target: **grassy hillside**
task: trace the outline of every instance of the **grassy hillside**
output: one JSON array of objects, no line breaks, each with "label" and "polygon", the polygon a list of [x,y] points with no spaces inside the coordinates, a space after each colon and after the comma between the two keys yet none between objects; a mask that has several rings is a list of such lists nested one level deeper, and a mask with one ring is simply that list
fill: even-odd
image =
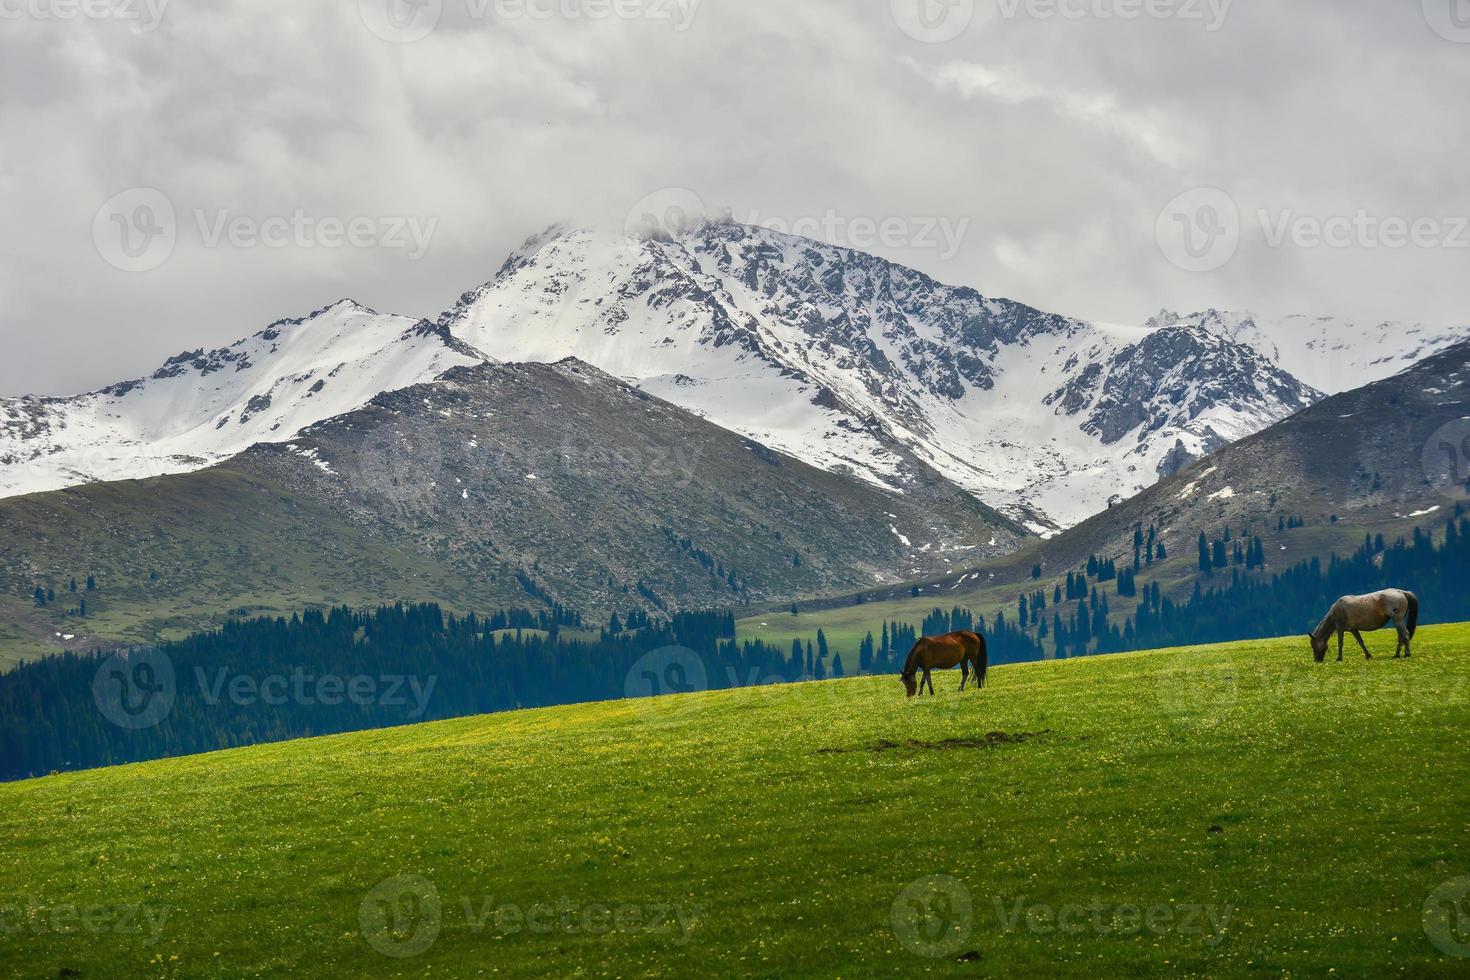
[{"label": "grassy hillside", "polygon": [[938,699],[906,703],[894,678],[869,678],[527,712],[278,745],[0,786],[0,974],[33,976],[476,975],[1066,975],[1464,975],[1470,939],[1437,918],[1436,889],[1470,873],[1470,625],[1425,629],[1413,661],[1391,661],[1386,634],[1369,638],[1385,658],[1313,665],[1301,639],[996,668],[986,691],[958,694],[953,674],[937,679]]}]

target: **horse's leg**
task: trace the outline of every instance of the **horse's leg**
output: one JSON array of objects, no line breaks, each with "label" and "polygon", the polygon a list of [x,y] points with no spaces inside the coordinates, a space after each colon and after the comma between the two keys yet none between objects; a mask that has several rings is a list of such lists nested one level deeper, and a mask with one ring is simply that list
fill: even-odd
[{"label": "horse's leg", "polygon": [[1371,660],[1372,658],[1371,654],[1366,646],[1361,634],[1358,630],[1352,630],[1352,634],[1360,647],[1363,651],[1366,659]]},{"label": "horse's leg", "polygon": [[1344,628],[1339,627],[1337,631],[1337,637],[1339,648],[1339,653],[1337,659],[1338,663],[1343,661],[1343,649],[1345,636],[1345,632]]},{"label": "horse's leg", "polygon": [[967,657],[966,659],[961,660],[962,680],[960,687],[961,693],[965,690],[968,679],[969,671],[969,661]]},{"label": "horse's leg", "polygon": [[[1399,612],[1393,619],[1398,636],[1399,644],[1402,648],[1404,657],[1411,657],[1410,646],[1411,642],[1402,612]],[[1398,648],[1396,647],[1395,659],[1399,658]]]}]

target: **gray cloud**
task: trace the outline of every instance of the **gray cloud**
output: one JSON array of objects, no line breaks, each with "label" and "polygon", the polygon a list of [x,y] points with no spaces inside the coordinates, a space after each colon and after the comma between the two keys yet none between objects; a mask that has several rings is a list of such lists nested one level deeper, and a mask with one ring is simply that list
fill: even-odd
[{"label": "gray cloud", "polygon": [[[1463,151],[1470,142],[1470,42],[1428,0],[1226,4],[1216,26],[1208,0],[1153,0],[1173,17],[1123,19],[1131,0],[1060,0],[1067,17],[1042,0],[979,0],[968,28],[947,43],[920,43],[898,27],[887,0],[616,1],[641,17],[600,16],[614,1],[525,0],[552,17],[531,17],[511,0],[428,0],[441,11],[435,30],[414,43],[389,43],[370,31],[361,13],[395,1],[170,0],[153,31],[142,20],[38,17],[78,7],[77,0],[0,0],[0,221],[1,392],[69,393],[146,372],[175,351],[219,345],[347,294],[380,310],[431,316],[492,274],[510,249],[550,222],[620,221],[634,203],[663,187],[689,188],[710,207],[854,234],[867,222],[936,218],[968,223],[955,251],[904,238],[858,243],[938,277],[1061,312],[1115,322],[1140,322],[1159,308],[1221,307],[1426,320],[1470,319],[1470,247],[1389,247],[1357,230],[1346,247],[1270,243],[1258,217],[1443,219],[1470,215]],[[1241,214],[1240,246],[1229,262],[1208,272],[1186,272],[1167,260],[1154,235],[1162,207],[1196,186],[1226,189]],[[135,186],[161,190],[177,213],[178,241],[166,261],[142,273],[116,269],[94,246],[93,220],[110,197]],[[280,232],[280,247],[212,231],[222,214],[269,238],[273,217],[311,227]],[[421,258],[388,234],[396,220],[434,228]],[[369,222],[359,246],[324,247],[334,221],[348,228],[356,218]],[[106,0],[143,17],[162,0]]]}]

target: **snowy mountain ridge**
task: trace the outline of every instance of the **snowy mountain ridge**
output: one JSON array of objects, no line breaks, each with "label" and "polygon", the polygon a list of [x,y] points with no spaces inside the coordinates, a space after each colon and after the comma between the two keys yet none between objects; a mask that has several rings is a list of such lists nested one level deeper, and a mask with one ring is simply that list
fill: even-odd
[{"label": "snowy mountain ridge", "polygon": [[312,424],[358,409],[378,394],[435,379],[451,368],[484,360],[551,362],[574,357],[761,444],[901,493],[934,479],[927,466],[1040,534],[1067,527],[1151,485],[1195,459],[1302,410],[1324,396],[1387,377],[1470,335],[1470,329],[1211,311],[1183,316],[1165,311],[1140,327],[1090,323],[947,284],[873,255],[728,221],[715,220],[673,235],[637,237],[555,227],[526,241],[488,282],[464,296],[435,323],[379,314],[346,300],[298,321],[283,321],[228,348],[173,357],[152,376],[71,399],[0,399],[0,497],[82,483],[197,469],[261,442],[286,442]]},{"label": "snowy mountain ridge", "polygon": [[1294,413],[1321,397],[1252,348],[1194,322],[1131,328],[1093,324],[955,287],[873,256],[745,225],[711,221],[670,238],[605,238],[584,230],[533,238],[493,281],[466,295],[439,323],[464,343],[504,360],[550,360],[573,355],[754,439],[829,469],[845,468],[862,478],[900,490],[906,485],[905,454],[921,459],[989,504],[1043,533],[1070,525],[1156,482],[1188,461]]},{"label": "snowy mountain ridge", "polygon": [[10,496],[99,481],[133,479],[196,470],[236,454],[259,442],[285,442],[310,425],[361,407],[379,394],[433,379],[453,367],[482,360],[429,325],[404,317],[379,314],[349,299],[297,319],[278,321],[257,334],[219,350],[186,352],[171,358],[150,376],[70,398],[12,398],[0,400],[0,496]]}]

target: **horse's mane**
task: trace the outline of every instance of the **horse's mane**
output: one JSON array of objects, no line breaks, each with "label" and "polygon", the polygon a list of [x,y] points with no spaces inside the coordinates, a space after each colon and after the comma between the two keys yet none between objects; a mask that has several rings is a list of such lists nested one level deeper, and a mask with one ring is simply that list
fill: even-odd
[{"label": "horse's mane", "polygon": [[911,678],[917,674],[918,667],[917,662],[917,652],[922,642],[922,638],[914,644],[907,656],[903,670],[900,676],[904,678]]},{"label": "horse's mane", "polygon": [[1333,612],[1336,608],[1335,604],[1334,606],[1312,632],[1312,637],[1319,640],[1332,632],[1332,626]]}]

